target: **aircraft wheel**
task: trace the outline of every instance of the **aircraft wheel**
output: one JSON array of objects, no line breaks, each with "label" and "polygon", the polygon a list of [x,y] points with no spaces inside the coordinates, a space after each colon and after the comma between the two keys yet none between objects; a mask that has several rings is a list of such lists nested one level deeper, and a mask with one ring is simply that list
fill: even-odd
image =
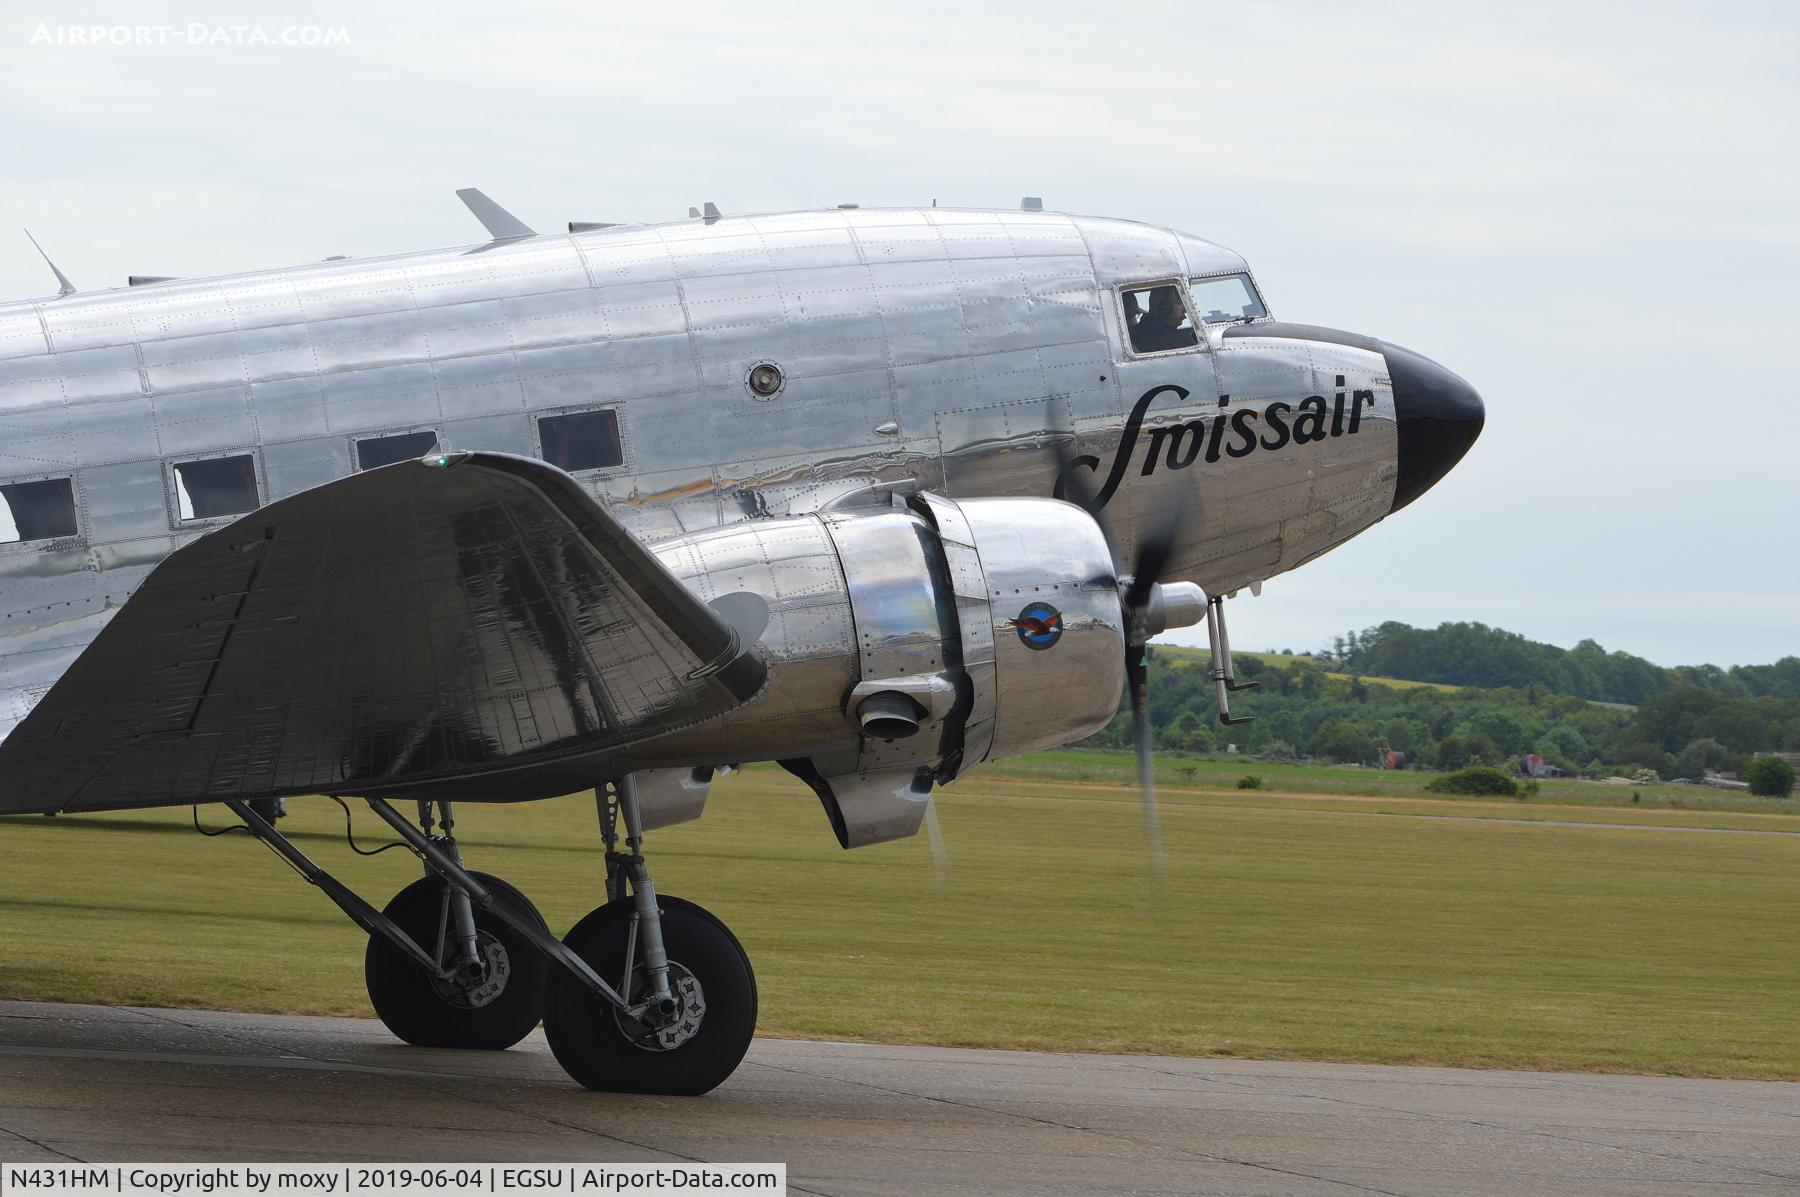
[{"label": "aircraft wheel", "polygon": [[[551,972],[544,1007],[545,1034],[559,1063],[579,1083],[592,1090],[690,1096],[706,1093],[724,1081],[741,1062],[750,1044],[757,1018],[757,990],[750,961],[736,938],[714,915],[684,899],[658,895],[664,941],[671,964],[670,984],[679,1006],[675,1018],[658,1028],[620,1014],[562,968]],[[622,975],[633,910],[633,899],[623,898],[600,907],[579,921],[563,941],[611,985]],[[628,999],[634,999],[646,985],[640,944]]]},{"label": "aircraft wheel", "polygon": [[[484,981],[470,988],[437,979],[383,936],[371,935],[365,956],[365,981],[377,1017],[401,1040],[417,1046],[503,1050],[522,1040],[540,1021],[548,962],[530,943],[488,911],[474,909],[479,949],[488,966]],[[410,884],[390,901],[383,912],[429,952],[436,946],[447,884],[434,876]],[[521,892],[498,878],[479,872],[471,874],[502,901],[548,928],[538,911]]]}]

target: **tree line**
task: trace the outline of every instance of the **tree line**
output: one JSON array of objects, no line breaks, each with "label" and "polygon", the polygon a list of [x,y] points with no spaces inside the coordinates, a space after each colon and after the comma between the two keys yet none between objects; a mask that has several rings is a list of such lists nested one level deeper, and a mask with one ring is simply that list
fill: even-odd
[{"label": "tree line", "polygon": [[[1531,752],[1572,775],[1631,775],[1647,769],[1665,778],[1700,778],[1707,769],[1745,774],[1758,752],[1800,751],[1800,696],[1736,696],[1690,684],[1652,695],[1635,707],[1602,705],[1531,680],[1522,685],[1441,690],[1430,686],[1400,688],[1357,677],[1329,677],[1341,667],[1304,656],[1256,658],[1240,654],[1235,663],[1240,678],[1258,681],[1261,688],[1236,696],[1233,711],[1256,716],[1255,722],[1235,727],[1219,726],[1210,674],[1205,659],[1152,651],[1148,666],[1154,743],[1164,751],[1211,753],[1234,743],[1240,752],[1275,759],[1307,758],[1335,762],[1375,763],[1383,750],[1405,753],[1413,766],[1455,770],[1477,764],[1508,766]],[[1091,742],[1097,746],[1126,748],[1132,743],[1128,710]]]},{"label": "tree line", "polygon": [[1788,656],[1772,664],[1722,668],[1712,665],[1662,667],[1626,652],[1609,652],[1590,638],[1569,649],[1530,640],[1521,635],[1475,622],[1448,622],[1430,630],[1392,621],[1335,639],[1331,648],[1316,654],[1341,672],[1487,688],[1539,686],[1560,694],[1601,701],[1635,705],[1684,689],[1697,689],[1734,698],[1800,698],[1800,657]]}]

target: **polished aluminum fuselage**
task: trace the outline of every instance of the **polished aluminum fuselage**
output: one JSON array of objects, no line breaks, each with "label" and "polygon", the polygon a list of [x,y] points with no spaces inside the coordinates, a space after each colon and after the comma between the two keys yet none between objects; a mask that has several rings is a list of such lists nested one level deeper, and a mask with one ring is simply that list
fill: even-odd
[{"label": "polished aluminum fuselage", "polygon": [[[872,482],[908,479],[952,497],[1051,495],[1062,455],[1086,455],[1094,489],[1113,479],[1106,510],[1121,556],[1182,488],[1190,494],[1186,538],[1166,573],[1220,591],[1263,580],[1341,543],[1388,513],[1395,487],[1394,401],[1383,355],[1355,345],[1284,336],[1228,337],[1214,324],[1193,349],[1138,358],[1128,350],[1118,287],[1247,270],[1237,254],[1192,237],[1131,222],[1039,212],[935,209],[838,210],[633,226],[0,305],[0,483],[72,478],[80,525],[72,538],[0,545],[0,738],[16,725],[160,560],[185,541],[231,520],[178,520],[171,462],[250,452],[265,503],[352,473],[359,438],[432,429],[442,447],[543,456],[537,416],[604,407],[618,414],[623,464],[575,475],[609,512],[647,543],[754,518],[805,513]],[[1250,446],[1228,417],[1249,407],[1362,391],[1358,433]],[[778,366],[781,388],[764,398],[746,383],[757,364]],[[1197,449],[1195,419],[1227,425]]]}]

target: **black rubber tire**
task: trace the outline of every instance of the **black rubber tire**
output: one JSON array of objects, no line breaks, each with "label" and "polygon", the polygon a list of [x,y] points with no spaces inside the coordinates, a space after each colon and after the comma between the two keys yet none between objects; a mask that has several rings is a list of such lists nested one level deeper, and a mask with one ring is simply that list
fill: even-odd
[{"label": "black rubber tire", "polygon": [[[562,968],[552,971],[544,1002],[545,1033],[557,1061],[580,1085],[596,1091],[691,1096],[707,1093],[728,1078],[744,1058],[753,1037],[757,1016],[757,988],[751,964],[740,943],[722,922],[698,905],[680,898],[658,895],[665,946],[671,961],[686,968],[699,983],[706,1008],[699,1031],[686,1042],[668,1050],[645,1050],[624,1036],[611,1007]],[[629,932],[633,903],[629,897],[595,909],[572,928],[563,941],[611,984],[617,983]]]},{"label": "black rubber tire", "polygon": [[[365,954],[365,982],[376,1015],[400,1039],[415,1046],[503,1050],[521,1041],[540,1022],[549,963],[537,948],[490,912],[475,908],[476,931],[492,936],[505,949],[510,970],[504,990],[488,1004],[474,1009],[456,1005],[440,994],[429,973],[382,935],[371,935]],[[410,883],[389,902],[383,911],[429,953],[436,944],[445,883],[433,876]],[[528,914],[547,930],[547,925],[532,903],[513,886],[491,875],[477,872],[470,874],[516,911]]]}]

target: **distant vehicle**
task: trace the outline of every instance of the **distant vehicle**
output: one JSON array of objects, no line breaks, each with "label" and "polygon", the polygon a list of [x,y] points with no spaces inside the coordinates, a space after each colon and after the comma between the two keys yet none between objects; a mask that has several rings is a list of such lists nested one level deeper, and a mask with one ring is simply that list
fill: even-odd
[{"label": "distant vehicle", "polygon": [[1551,778],[1563,776],[1564,771],[1559,767],[1548,764],[1539,754],[1522,754],[1518,761],[1518,766],[1521,773],[1530,778]]},{"label": "distant vehicle", "polygon": [[[472,247],[83,292],[0,306],[0,814],[224,803],[370,933],[365,975],[376,1013],[409,1043],[503,1049],[542,1019],[559,1062],[589,1088],[692,1094],[717,1086],[741,1061],[756,1023],[756,981],[736,937],[698,905],[655,893],[642,847],[646,831],[700,816],[716,768],[775,760],[811,785],[845,848],[916,834],[932,793],[980,762],[1078,741],[1107,724],[1129,682],[1153,846],[1143,648],[1154,633],[1208,619],[1221,720],[1236,689],[1222,599],[1321,555],[1416,499],[1463,457],[1485,419],[1476,391],[1430,359],[1367,335],[1276,321],[1242,257],[1197,237],[1127,221],[1032,210],[850,209],[728,218],[711,206],[671,225],[572,225],[569,235],[539,235],[475,191],[463,193],[492,239]],[[608,899],[559,941],[520,890],[464,866],[454,834],[454,802],[526,802],[596,789]],[[253,804],[309,793],[361,798],[420,856],[427,874],[379,911],[305,857]]]}]

